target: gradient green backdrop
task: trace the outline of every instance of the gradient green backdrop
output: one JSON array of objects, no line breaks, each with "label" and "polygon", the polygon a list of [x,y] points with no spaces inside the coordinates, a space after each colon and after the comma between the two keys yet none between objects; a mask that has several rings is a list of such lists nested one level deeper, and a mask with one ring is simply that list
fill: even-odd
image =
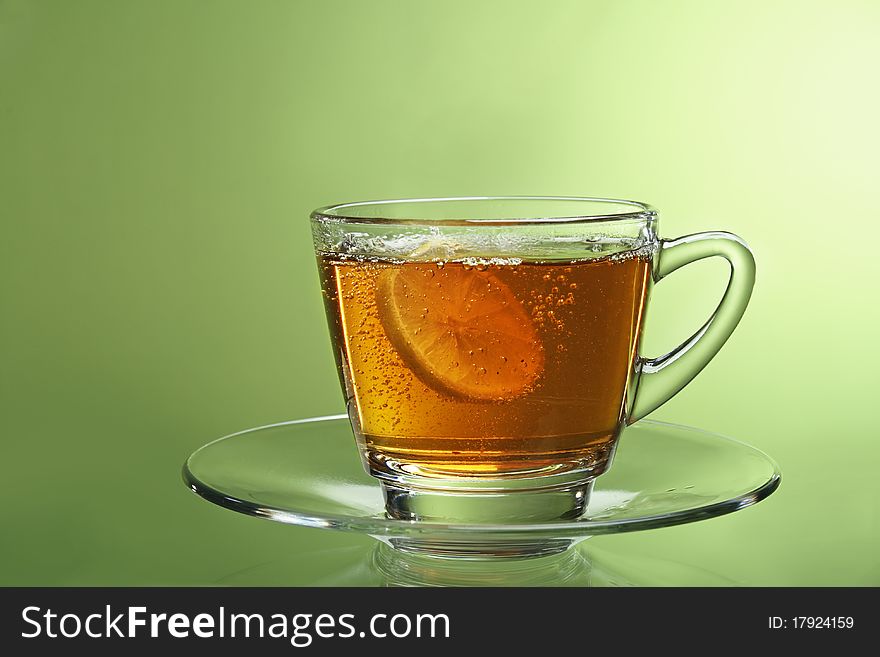
[{"label": "gradient green backdrop", "polygon": [[[376,2],[0,0],[0,289],[2,293],[0,583],[33,585],[267,583],[246,573],[283,562],[277,582],[334,581],[334,554],[368,549],[370,538],[272,524],[215,508],[189,493],[180,481],[180,465],[191,450],[221,434],[285,419],[336,412],[343,408],[322,313],[307,218],[312,207],[337,201],[423,195],[554,194],[615,196],[649,201],[661,210],[661,231],[668,237],[714,228],[742,234],[756,253],[759,269],[752,305],[730,343],[695,382],[653,416],[716,430],[756,444],[778,460],[785,476],[779,493],[752,509],[703,523],[589,541],[600,552],[686,565],[733,583],[764,585],[880,585],[877,392],[878,258],[873,248],[877,226],[880,3],[869,1]],[[678,343],[704,320],[719,297],[727,274],[722,263],[692,265],[656,287],[645,346],[652,356]],[[699,582],[685,569],[668,583]]]}]

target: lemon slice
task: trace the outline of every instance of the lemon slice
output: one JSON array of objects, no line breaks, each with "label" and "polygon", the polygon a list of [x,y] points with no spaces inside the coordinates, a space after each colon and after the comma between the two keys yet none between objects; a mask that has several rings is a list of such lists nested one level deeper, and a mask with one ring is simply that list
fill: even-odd
[{"label": "lemon slice", "polygon": [[526,310],[507,285],[490,272],[467,268],[455,262],[441,268],[431,263],[412,264],[382,271],[377,280],[377,307],[386,335],[405,363],[423,382],[442,393],[477,400],[506,400],[531,390],[544,368],[544,354],[534,327]]}]

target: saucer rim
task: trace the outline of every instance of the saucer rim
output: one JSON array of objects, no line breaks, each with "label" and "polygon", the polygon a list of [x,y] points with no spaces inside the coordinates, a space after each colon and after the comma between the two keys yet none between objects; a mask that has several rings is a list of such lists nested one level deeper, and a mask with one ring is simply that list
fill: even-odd
[{"label": "saucer rim", "polygon": [[354,532],[384,538],[411,537],[423,534],[438,535],[491,535],[495,537],[517,537],[541,535],[563,538],[574,538],[645,530],[684,524],[721,516],[752,506],[767,498],[780,487],[782,473],[776,461],[760,449],[734,438],[696,427],[658,420],[642,419],[630,426],[657,426],[698,433],[734,444],[764,459],[772,469],[769,479],[758,487],[729,499],[699,507],[669,513],[611,520],[595,520],[583,519],[527,524],[461,524],[430,521],[404,520],[385,517],[331,514],[309,515],[270,505],[258,504],[232,497],[198,479],[190,470],[190,462],[201,452],[222,441],[264,430],[296,425],[349,419],[345,413],[290,420],[249,428],[220,437],[196,449],[184,462],[182,472],[184,483],[196,495],[216,505],[245,515],[271,520],[285,524]]}]

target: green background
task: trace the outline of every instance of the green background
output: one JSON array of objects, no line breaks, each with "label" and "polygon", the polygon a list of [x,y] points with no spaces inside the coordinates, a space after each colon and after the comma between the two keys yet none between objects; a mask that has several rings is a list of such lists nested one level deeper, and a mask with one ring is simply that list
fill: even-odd
[{"label": "green background", "polygon": [[[878,258],[873,250],[877,221],[880,5],[872,1],[511,2],[47,1],[0,0],[0,314],[2,435],[0,583],[34,585],[261,583],[333,582],[334,555],[368,550],[371,538],[277,525],[215,508],[188,492],[180,481],[180,464],[193,449],[222,434],[279,420],[338,412],[342,405],[319,296],[307,218],[311,208],[336,201],[427,195],[538,194],[598,195],[642,199],[660,208],[665,237],[722,228],[743,235],[757,255],[758,279],[751,306],[729,344],[692,385],[652,416],[736,436],[767,451],[785,473],[780,491],[751,510],[691,525],[587,541],[603,554],[683,565],[667,583],[699,583],[698,569],[734,583],[761,585],[879,585],[879,433],[875,421]],[[649,314],[646,354],[658,354],[679,342],[703,321],[719,298],[727,274],[723,263],[695,263],[657,286]]]}]

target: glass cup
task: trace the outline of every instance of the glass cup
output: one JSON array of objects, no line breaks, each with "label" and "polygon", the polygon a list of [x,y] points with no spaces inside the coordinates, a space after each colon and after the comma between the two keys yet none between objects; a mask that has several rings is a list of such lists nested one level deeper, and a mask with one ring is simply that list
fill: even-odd
[{"label": "glass cup", "polygon": [[[395,200],[349,203],[320,208],[310,217],[334,352],[353,430],[366,470],[383,484],[388,515],[407,520],[502,523],[565,520],[582,515],[594,480],[609,468],[623,428],[648,414],[681,390],[717,353],[742,317],[754,284],[755,265],[751,252],[740,238],[725,232],[706,232],[670,240],[658,238],[658,213],[647,204],[622,200],[568,197],[478,197]],[[731,267],[728,287],[716,311],[693,336],[665,356],[650,359],[640,355],[642,328],[652,285],[685,264],[711,256],[725,257]]]}]

